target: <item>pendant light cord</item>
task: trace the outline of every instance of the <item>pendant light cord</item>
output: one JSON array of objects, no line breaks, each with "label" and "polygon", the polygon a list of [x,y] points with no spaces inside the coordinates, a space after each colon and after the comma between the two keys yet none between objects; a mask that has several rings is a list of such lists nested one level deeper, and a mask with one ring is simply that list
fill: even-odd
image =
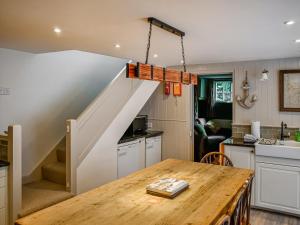
[{"label": "pendant light cord", "polygon": [[[152,20],[150,23],[148,36],[148,40],[146,52],[146,57],[145,64],[148,64],[149,54],[151,43],[152,26]],[[184,50],[183,35],[179,36],[181,37],[181,41],[182,55],[183,67],[185,73],[186,71],[186,67],[185,54]]]},{"label": "pendant light cord", "polygon": [[186,72],[186,68],[185,55],[184,48],[183,37],[181,34],[181,40],[182,54],[183,66],[184,72]]},{"label": "pendant light cord", "polygon": [[149,53],[151,42],[152,27],[152,22],[150,22],[150,24],[148,36],[148,41],[146,53],[146,57],[145,64],[148,64]]}]

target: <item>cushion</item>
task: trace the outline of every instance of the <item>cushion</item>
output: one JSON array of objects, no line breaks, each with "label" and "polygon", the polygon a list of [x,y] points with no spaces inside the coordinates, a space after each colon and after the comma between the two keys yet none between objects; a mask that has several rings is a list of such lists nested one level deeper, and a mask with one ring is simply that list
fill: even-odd
[{"label": "cushion", "polygon": [[206,130],[208,129],[212,134],[217,134],[217,133],[221,128],[217,123],[212,120],[211,120],[207,122],[205,126]]}]

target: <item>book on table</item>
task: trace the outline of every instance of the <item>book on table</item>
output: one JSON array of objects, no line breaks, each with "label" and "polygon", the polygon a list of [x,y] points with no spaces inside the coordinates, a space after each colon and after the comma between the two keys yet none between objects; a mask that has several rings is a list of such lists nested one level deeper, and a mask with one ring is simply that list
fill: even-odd
[{"label": "book on table", "polygon": [[183,180],[179,180],[175,178],[166,178],[157,181],[148,185],[147,184],[146,190],[148,194],[156,195],[158,196],[170,198],[174,198],[175,197],[182,192],[188,188],[189,186],[188,182],[187,182]]}]

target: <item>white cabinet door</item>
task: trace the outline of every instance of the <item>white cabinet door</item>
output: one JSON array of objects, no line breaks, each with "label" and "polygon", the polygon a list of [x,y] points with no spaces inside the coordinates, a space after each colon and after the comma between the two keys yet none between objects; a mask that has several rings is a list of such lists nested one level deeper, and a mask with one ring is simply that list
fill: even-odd
[{"label": "white cabinet door", "polygon": [[134,141],[122,144],[118,146],[118,178],[120,178],[128,175],[145,167],[145,138]]},{"label": "white cabinet door", "polygon": [[161,161],[161,136],[156,136],[158,137],[154,137],[148,138],[146,140],[146,167],[150,166],[157,163]]},{"label": "white cabinet door", "polygon": [[300,214],[300,167],[287,166],[260,162],[256,162],[256,206],[295,214]]},{"label": "white cabinet door", "polygon": [[225,145],[225,149],[224,153],[230,158],[234,165],[234,167],[249,169],[254,169],[255,167],[255,161],[254,148],[250,147],[248,147]]},{"label": "white cabinet door", "polygon": [[7,223],[7,187],[7,169],[6,167],[2,167],[1,169],[0,167],[0,225],[6,225]]},{"label": "white cabinet door", "polygon": [[[233,162],[234,166],[234,167],[254,170],[255,168],[255,153],[254,148],[250,147],[237,146],[225,145],[224,152],[231,160]],[[255,185],[255,178],[256,180],[255,176],[253,182],[252,186],[251,203],[252,206],[256,205],[255,200],[255,192],[256,194]]]}]

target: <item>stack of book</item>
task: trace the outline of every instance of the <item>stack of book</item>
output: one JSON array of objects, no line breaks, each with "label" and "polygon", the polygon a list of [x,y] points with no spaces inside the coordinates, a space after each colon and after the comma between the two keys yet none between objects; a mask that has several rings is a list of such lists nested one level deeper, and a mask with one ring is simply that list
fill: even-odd
[{"label": "stack of book", "polygon": [[186,181],[173,178],[166,178],[157,181],[148,185],[147,184],[146,190],[148,194],[169,198],[174,198],[189,187],[189,185]]}]

